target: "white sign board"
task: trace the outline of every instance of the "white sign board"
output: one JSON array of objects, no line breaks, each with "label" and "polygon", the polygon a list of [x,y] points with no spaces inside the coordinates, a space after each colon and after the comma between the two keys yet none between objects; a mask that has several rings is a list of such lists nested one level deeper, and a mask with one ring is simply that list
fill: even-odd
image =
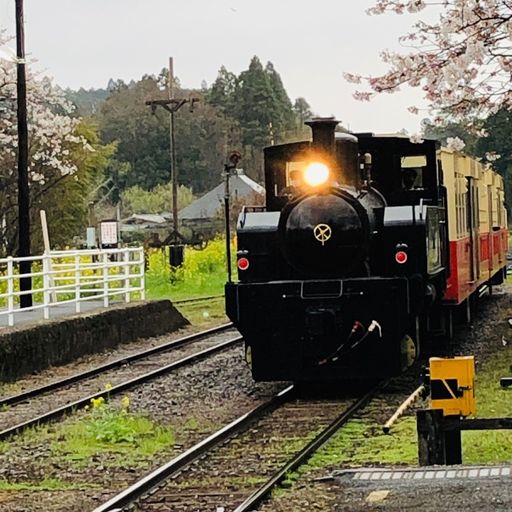
[{"label": "white sign board", "polygon": [[92,248],[96,247],[96,229],[93,227],[87,227],[86,233],[87,233],[86,239],[87,239],[86,243],[88,248]]},{"label": "white sign board", "polygon": [[118,242],[117,221],[102,221],[100,224],[100,242],[102,246],[109,245],[116,245]]}]

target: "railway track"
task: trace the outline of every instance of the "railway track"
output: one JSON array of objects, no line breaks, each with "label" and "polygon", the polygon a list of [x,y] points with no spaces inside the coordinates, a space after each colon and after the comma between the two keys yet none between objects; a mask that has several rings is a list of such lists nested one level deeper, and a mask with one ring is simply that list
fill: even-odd
[{"label": "railway track", "polygon": [[173,305],[178,305],[203,302],[221,299],[225,298],[224,297],[223,293],[222,295],[218,294],[220,295],[205,296],[199,297],[174,300],[172,302]]},{"label": "railway track", "polygon": [[346,422],[362,409],[379,388],[379,386],[356,398],[312,399],[299,398],[293,386],[289,386],[271,399],[248,412],[144,477],[94,510],[94,512],[118,512],[126,510],[143,510],[149,512],[166,509],[179,511],[223,509],[227,512],[248,512],[255,509],[286,476],[302,464]]},{"label": "railway track", "polygon": [[195,363],[221,351],[234,346],[243,339],[232,330],[232,324],[225,324],[218,327],[187,336],[131,355],[37,388],[27,390],[21,393],[0,399],[0,441],[22,432],[30,427],[56,420],[69,413],[89,405],[92,399],[117,395],[129,389],[161,376],[169,374],[178,369]]}]

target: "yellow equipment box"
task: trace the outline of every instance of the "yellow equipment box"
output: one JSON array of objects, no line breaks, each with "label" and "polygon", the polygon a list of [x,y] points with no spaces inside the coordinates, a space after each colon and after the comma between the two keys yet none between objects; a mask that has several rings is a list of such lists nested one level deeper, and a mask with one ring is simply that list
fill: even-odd
[{"label": "yellow equipment box", "polygon": [[431,407],[434,409],[442,409],[445,416],[468,416],[474,414],[476,410],[474,381],[475,379],[475,365],[473,356],[464,356],[447,359],[434,357],[429,359],[430,371],[431,401]]}]

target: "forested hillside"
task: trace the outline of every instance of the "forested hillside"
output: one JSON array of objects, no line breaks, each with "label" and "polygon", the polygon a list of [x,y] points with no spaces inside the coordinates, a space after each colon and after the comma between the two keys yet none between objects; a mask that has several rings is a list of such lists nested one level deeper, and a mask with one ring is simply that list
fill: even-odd
[{"label": "forested hillside", "polygon": [[[175,98],[197,97],[200,101],[191,112],[186,106],[176,114],[176,148],[180,184],[192,189],[195,194],[200,194],[218,184],[227,152],[234,148],[239,149],[243,156],[242,164],[247,174],[257,180],[262,181],[262,148],[267,145],[296,139],[307,135],[302,122],[312,114],[305,98],[299,98],[292,102],[275,67],[269,62],[264,67],[258,58],[254,57],[246,70],[237,75],[222,67],[215,82],[198,90],[183,89],[177,79],[174,85]],[[67,91],[67,98],[76,104],[78,113],[87,116],[98,126],[102,143],[116,145],[117,150],[106,171],[118,188],[114,197],[115,201],[127,189],[137,186],[147,191],[168,181],[170,165],[169,148],[169,115],[161,108],[152,113],[145,101],[167,98],[168,72],[164,69],[157,75],[145,75],[140,80],[127,83],[120,80],[110,80],[108,89]]]}]

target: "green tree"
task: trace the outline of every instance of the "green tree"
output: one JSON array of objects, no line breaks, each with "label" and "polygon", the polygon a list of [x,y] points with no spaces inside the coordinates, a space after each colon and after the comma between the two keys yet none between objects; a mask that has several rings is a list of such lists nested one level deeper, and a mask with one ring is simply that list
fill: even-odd
[{"label": "green tree", "polygon": [[97,128],[89,122],[82,120],[76,129],[76,136],[84,138],[94,151],[78,147],[73,149],[70,156],[77,164],[76,174],[63,176],[59,181],[48,187],[33,192],[31,199],[31,213],[33,229],[32,236],[33,253],[40,252],[43,248],[42,234],[40,226],[39,210],[45,210],[47,218],[51,244],[53,248],[72,245],[74,237],[85,235],[85,229],[88,224],[88,196],[101,178],[115,150],[115,146],[101,144]]},{"label": "green tree", "polygon": [[115,176],[121,188],[139,185],[145,189],[149,189],[168,180],[169,172],[169,152],[168,129],[161,114],[152,115],[150,109],[145,105],[145,101],[165,96],[158,87],[156,79],[146,77],[131,87],[121,82],[110,84],[111,94],[103,104],[98,117],[102,140],[106,143],[117,143],[116,159],[125,164],[122,168],[122,173],[118,173],[120,165],[114,164],[114,168],[106,170],[108,175]]},{"label": "green tree", "polygon": [[[102,137],[105,142],[114,142],[118,145],[116,160],[107,172],[119,186],[120,191],[133,186],[138,186],[145,190],[152,190],[155,186],[170,182],[169,113],[158,107],[153,114],[145,102],[151,99],[164,99],[168,97],[166,90],[168,79],[163,71],[159,77],[147,76],[130,86],[117,85],[103,105],[99,115]],[[175,115],[175,133],[178,177],[179,183],[192,188],[197,192],[205,191],[219,183],[222,167],[227,149],[231,144],[234,133],[227,118],[214,106],[207,102],[203,92],[179,89],[179,82],[175,82],[175,97],[180,98],[198,97],[200,101],[192,113],[186,104]]]},{"label": "green tree", "polygon": [[101,107],[101,105],[109,95],[109,91],[106,89],[93,89],[85,90],[84,88],[80,88],[77,92],[70,89],[65,89],[65,96],[68,101],[75,105],[75,109],[74,114],[79,117],[90,116],[98,112]]},{"label": "green tree", "polygon": [[229,116],[234,116],[234,102],[236,91],[238,84],[238,80],[235,74],[229,71],[223,66],[221,66],[216,79],[208,92],[207,98],[210,104],[221,109],[226,114]]},{"label": "green tree", "polygon": [[[489,116],[483,123],[483,129],[487,136],[478,139],[475,146],[475,151],[478,156],[489,159],[493,159],[492,165],[501,175],[504,179],[505,187],[505,195],[509,218],[512,218],[512,207],[511,203],[512,193],[512,113],[506,109],[502,109],[497,112]],[[495,160],[491,157],[495,155],[499,157]]]},{"label": "green tree", "polygon": [[314,115],[308,102],[302,97],[300,97],[295,100],[293,107],[293,110],[296,118],[297,134],[300,138],[307,138],[310,134],[309,128],[304,125],[305,121],[311,119]]},{"label": "green tree", "polygon": [[281,78],[279,74],[272,63],[268,62],[265,67],[265,71],[269,79],[270,85],[273,92],[273,103],[272,108],[274,117],[272,121],[276,142],[284,142],[295,134],[296,122],[296,118],[292,103],[284,86]]},{"label": "green tree", "polygon": [[[123,191],[121,196],[123,208],[123,215],[140,214],[144,213],[159,214],[165,212],[170,212],[172,209],[172,184],[165,184],[163,185],[158,185],[150,191],[146,191],[138,186],[131,187]],[[178,209],[182,209],[194,200],[194,196],[191,189],[182,185],[178,187]]]}]

